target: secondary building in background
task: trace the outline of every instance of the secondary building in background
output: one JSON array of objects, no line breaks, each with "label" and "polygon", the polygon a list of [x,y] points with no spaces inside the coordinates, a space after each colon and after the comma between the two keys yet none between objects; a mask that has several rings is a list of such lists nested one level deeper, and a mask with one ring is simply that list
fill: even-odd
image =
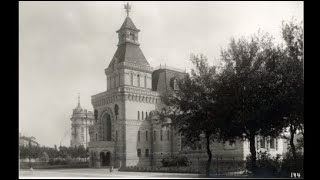
[{"label": "secondary building in background", "polygon": [[78,98],[78,104],[77,106],[73,111],[71,119],[71,145],[72,147],[81,145],[85,147],[86,148],[89,141],[89,126],[93,124],[94,120],[93,113],[90,111],[85,110],[87,109],[82,109],[82,108],[80,104],[80,95]]},{"label": "secondary building in background", "polygon": [[40,143],[36,142],[36,138],[31,136],[32,137],[29,137],[21,135],[21,133],[19,133],[19,146],[23,146],[25,147],[29,146],[29,142],[31,146],[39,146],[39,144]]}]

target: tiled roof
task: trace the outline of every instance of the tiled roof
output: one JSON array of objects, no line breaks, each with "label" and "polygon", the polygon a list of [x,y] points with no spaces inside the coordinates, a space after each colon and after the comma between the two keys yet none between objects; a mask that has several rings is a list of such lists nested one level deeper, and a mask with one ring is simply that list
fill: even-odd
[{"label": "tiled roof", "polygon": [[138,31],[140,30],[136,28],[133,22],[130,17],[127,17],[121,27],[120,30],[127,28],[135,30],[139,30]]},{"label": "tiled roof", "polygon": [[149,64],[141,50],[139,46],[135,44],[128,43],[124,43],[124,44],[119,45],[117,50],[112,60],[109,65],[109,67],[111,67],[115,64],[114,63],[128,62],[133,63],[140,65],[149,66]]}]

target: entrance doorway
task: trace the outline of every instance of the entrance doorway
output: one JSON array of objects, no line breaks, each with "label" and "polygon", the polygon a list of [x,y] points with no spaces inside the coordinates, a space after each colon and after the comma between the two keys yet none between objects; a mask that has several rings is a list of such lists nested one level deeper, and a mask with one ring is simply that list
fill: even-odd
[{"label": "entrance doorway", "polygon": [[111,155],[110,152],[100,152],[101,166],[110,166],[111,159]]}]

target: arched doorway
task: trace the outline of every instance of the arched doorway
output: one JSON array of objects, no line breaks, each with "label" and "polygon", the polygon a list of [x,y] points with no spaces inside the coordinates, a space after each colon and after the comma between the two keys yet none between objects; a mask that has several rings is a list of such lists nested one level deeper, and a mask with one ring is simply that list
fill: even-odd
[{"label": "arched doorway", "polygon": [[111,159],[111,155],[110,152],[100,152],[101,167],[102,166],[110,166]]},{"label": "arched doorway", "polygon": [[107,152],[106,155],[106,162],[107,166],[110,166],[111,158],[111,156],[110,152]]}]

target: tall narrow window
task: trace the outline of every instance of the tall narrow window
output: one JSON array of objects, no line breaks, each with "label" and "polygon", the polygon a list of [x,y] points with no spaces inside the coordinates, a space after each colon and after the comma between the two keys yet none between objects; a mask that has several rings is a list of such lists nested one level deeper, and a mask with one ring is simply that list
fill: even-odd
[{"label": "tall narrow window", "polygon": [[145,116],[147,120],[148,116],[147,111],[146,113],[146,116]]},{"label": "tall narrow window", "polygon": [[167,134],[167,140],[171,139],[170,138],[170,131],[168,129]]},{"label": "tall narrow window", "polygon": [[130,79],[130,83],[132,87],[133,85],[133,73],[129,74],[131,75]]},{"label": "tall narrow window", "polygon": [[148,157],[149,157],[149,149],[146,149],[145,152],[145,156]]},{"label": "tall narrow window", "polygon": [[260,146],[261,148],[265,148],[265,137],[261,137],[260,140]]},{"label": "tall narrow window", "polygon": [[96,132],[96,141],[98,141],[98,136]]},{"label": "tall narrow window", "polygon": [[147,88],[147,76],[144,76],[144,87]]},{"label": "tall narrow window", "polygon": [[140,87],[140,75],[138,73],[137,78],[137,86]]},{"label": "tall narrow window", "polygon": [[140,142],[140,131],[138,131],[138,142]]},{"label": "tall narrow window", "polygon": [[156,140],[156,133],[155,129],[153,133],[154,139],[155,142]]},{"label": "tall narrow window", "polygon": [[118,78],[119,85],[120,87],[121,79],[121,75],[119,73],[119,80]]},{"label": "tall narrow window", "polygon": [[141,149],[137,149],[137,156],[140,157],[141,157]]},{"label": "tall narrow window", "polygon": [[111,119],[109,113],[107,116],[107,123],[106,121],[107,129],[107,136],[106,137],[107,141],[111,141],[111,132],[112,134],[111,129]]},{"label": "tall narrow window", "polygon": [[275,141],[276,141],[275,149],[278,150],[278,139],[276,137]]},{"label": "tall narrow window", "polygon": [[144,120],[144,112],[142,110],[142,120]]},{"label": "tall narrow window", "polygon": [[116,77],[116,75],[113,79],[114,87],[115,89],[116,85],[116,80],[117,82]]},{"label": "tall narrow window", "polygon": [[270,140],[270,148],[275,149],[275,143],[274,138],[271,137]]},{"label": "tall narrow window", "polygon": [[163,130],[161,128],[160,135],[160,139],[162,142],[163,138]]},{"label": "tall narrow window", "polygon": [[148,141],[148,131],[146,131],[146,141]]},{"label": "tall narrow window", "polygon": [[140,112],[138,110],[138,120],[140,120]]}]

